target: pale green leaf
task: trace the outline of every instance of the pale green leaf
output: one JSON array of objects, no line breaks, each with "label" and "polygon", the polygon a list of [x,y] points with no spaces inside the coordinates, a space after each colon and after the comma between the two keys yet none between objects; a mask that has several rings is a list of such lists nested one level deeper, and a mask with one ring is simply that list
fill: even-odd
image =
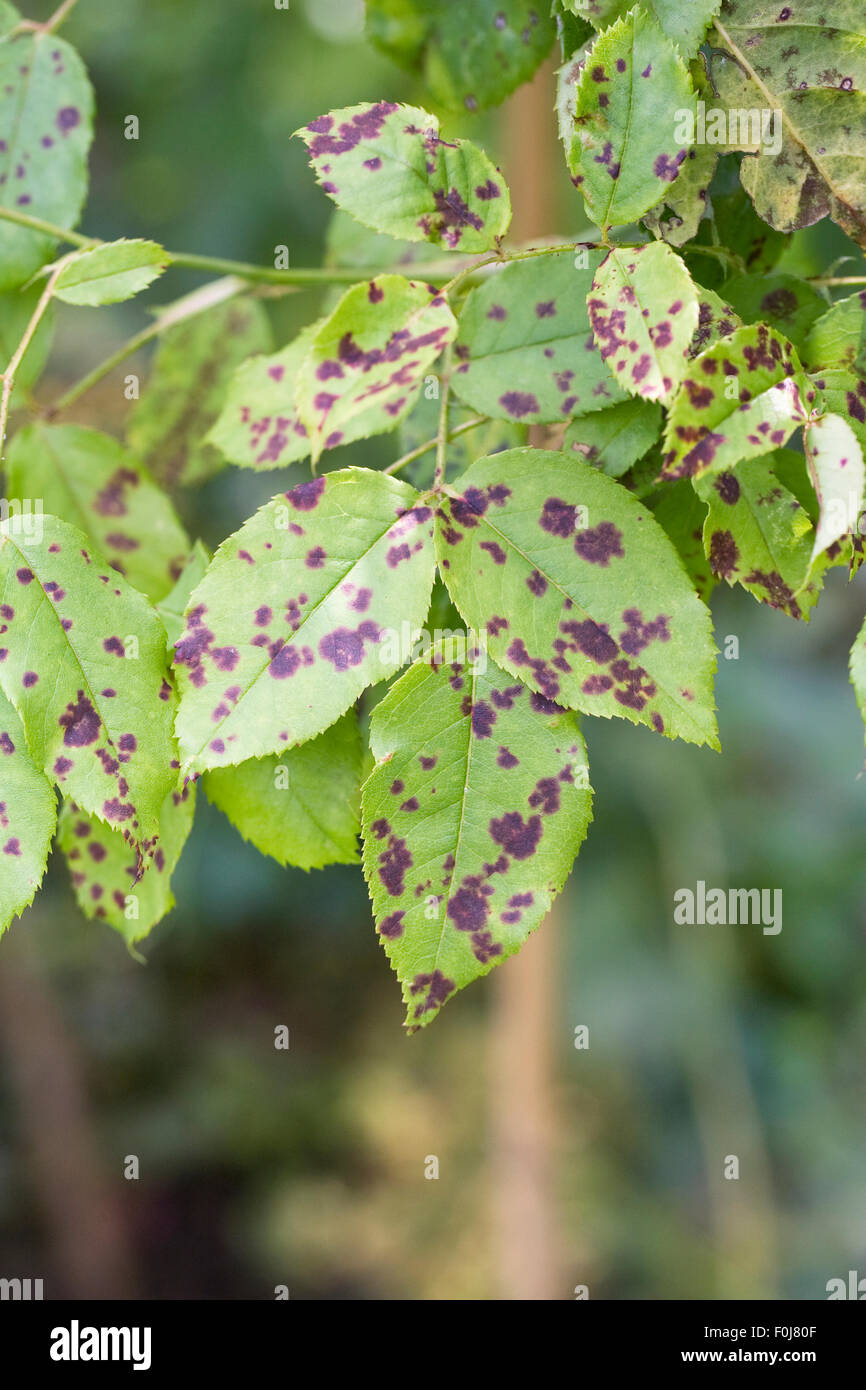
[{"label": "pale green leaf", "polygon": [[[710,22],[719,11],[722,0],[638,0],[639,8],[655,16],[664,31],[678,46],[683,56],[688,57],[695,52],[703,40]],[[563,0],[564,4],[578,15],[588,20],[599,29],[605,28],[634,8],[636,0]]]},{"label": "pale green leaf", "polygon": [[67,263],[55,283],[53,292],[55,297],[74,305],[96,306],[119,302],[133,297],[164,272],[169,263],[169,257],[162,247],[151,241],[122,239],[83,252]]},{"label": "pale green leaf", "polygon": [[804,362],[812,369],[849,368],[862,374],[866,373],[866,289],[836,302],[813,325],[804,350]]},{"label": "pale green leaf", "polygon": [[805,453],[811,479],[818,498],[820,513],[812,554],[812,560],[852,530],[856,531],[859,518],[863,510],[866,484],[866,469],[861,445],[851,426],[842,416],[830,413],[808,423],[804,432]]},{"label": "pale green leaf", "polygon": [[207,441],[215,445],[231,463],[261,471],[278,468],[307,457],[311,451],[306,426],[301,422],[296,405],[296,390],[299,372],[325,319],[306,327],[290,344],[273,354],[252,356],[238,366],[229,384],[222,410],[207,436]]},{"label": "pale green leaf", "polygon": [[56,795],[50,783],[29,756],[22,725],[12,705],[0,693],[0,935],[33,899],[43,878],[56,820]]}]

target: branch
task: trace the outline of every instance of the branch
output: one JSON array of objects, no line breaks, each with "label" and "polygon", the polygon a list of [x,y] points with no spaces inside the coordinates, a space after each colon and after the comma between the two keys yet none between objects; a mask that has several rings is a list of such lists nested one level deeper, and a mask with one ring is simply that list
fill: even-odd
[{"label": "branch", "polygon": [[45,287],[22,337],[6,369],[2,374],[2,394],[0,394],[0,460],[4,457],[3,453],[9,409],[16,373],[53,295],[54,286],[70,258],[68,255],[57,262],[48,278]]}]

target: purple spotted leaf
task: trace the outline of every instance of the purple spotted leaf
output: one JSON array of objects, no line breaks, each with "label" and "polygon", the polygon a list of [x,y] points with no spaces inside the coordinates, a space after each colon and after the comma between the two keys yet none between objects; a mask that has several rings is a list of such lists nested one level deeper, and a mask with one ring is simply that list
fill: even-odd
[{"label": "purple spotted leaf", "polygon": [[[77,223],[87,188],[87,156],[92,137],[93,95],[83,64],[73,48],[54,34],[40,30],[17,33],[0,40],[0,205],[69,229]],[[55,244],[51,238],[12,223],[0,222],[0,290],[22,285],[52,255]]]},{"label": "purple spotted leaf", "polygon": [[298,417],[306,430],[314,464],[324,449],[391,429],[410,411],[434,361],[457,332],[457,324],[445,298],[431,287],[396,275],[384,275],[348,289],[331,315],[319,326],[297,372],[295,398]]},{"label": "purple spotted leaf", "polygon": [[510,92],[530,78],[554,43],[555,29],[547,7],[536,0],[474,0],[471,5],[454,4],[454,0],[366,0],[366,23],[368,38],[401,65],[421,73],[437,107],[470,112],[500,103]]},{"label": "purple spotted leaf", "polygon": [[202,781],[207,798],[225,814],[244,839],[283,865],[290,864],[307,870],[335,863],[357,863],[360,820],[361,742],[357,715],[351,710],[319,736],[279,754],[250,759],[236,767],[219,768],[206,773]]},{"label": "purple spotted leaf", "polygon": [[152,858],[144,864],[121,834],[84,812],[72,801],[64,801],[58,820],[58,845],[65,858],[78,905],[86,917],[105,922],[119,932],[130,946],[144,938],[173,908],[175,901],[171,888],[171,879],[193,824],[196,789],[190,785],[169,793],[163,804],[159,819],[159,843]]},{"label": "purple spotted leaf", "polygon": [[174,585],[190,549],[189,540],[171,502],[132,455],[113,438],[99,431],[71,425],[50,426],[39,423],[23,427],[14,437],[8,456],[8,491],[11,499],[40,498],[45,511],[64,517],[84,531],[108,564],[153,601],[163,598]]},{"label": "purple spotted leaf", "polygon": [[566,142],[566,157],[574,182],[583,195],[590,219],[603,230],[632,223],[656,207],[677,178],[689,147],[678,139],[676,113],[696,110],[696,98],[688,69],[677,49],[652,15],[635,8],[599,36],[586,56],[577,80],[573,128]]},{"label": "purple spotted leaf", "polygon": [[29,755],[21,721],[9,701],[0,693],[0,935],[33,900],[43,878],[56,821],[56,795],[51,784]]},{"label": "purple spotted leaf", "polygon": [[296,387],[301,366],[310,352],[318,332],[326,320],[320,320],[306,328],[284,348],[273,354],[252,356],[238,366],[229,384],[221,412],[206,437],[231,463],[261,471],[282,467],[310,455],[310,442],[307,429],[300,419],[296,403]]},{"label": "purple spotted leaf", "polygon": [[856,532],[859,520],[864,510],[864,490],[866,486],[866,469],[863,450],[857,436],[848,421],[840,415],[829,413],[809,422],[804,431],[804,448],[810,475],[819,503],[819,518],[811,559],[815,559],[850,532]]},{"label": "purple spotted leaf", "polygon": [[385,101],[349,107],[326,114],[296,132],[307,145],[312,166],[325,193],[366,227],[409,241],[429,241],[449,251],[482,252],[494,248],[507,231],[511,217],[510,196],[502,175],[485,154],[468,140],[441,140],[438,119],[422,109]]},{"label": "purple spotted leaf", "polygon": [[665,191],[659,203],[641,219],[651,231],[673,246],[681,248],[696,236],[700,223],[708,211],[709,191],[718,161],[718,153],[713,147],[697,145],[689,150],[675,180]]},{"label": "purple spotted leaf", "polygon": [[591,327],[602,357],[620,385],[632,394],[654,401],[670,402],[685,374],[690,347],[699,322],[699,294],[681,258],[662,241],[637,249],[612,249],[597,270],[587,299]]},{"label": "purple spotted leaf", "polygon": [[406,482],[375,472],[351,467],[308,482],[273,498],[222,544],[189,601],[184,632],[174,647],[181,697],[176,727],[185,772],[198,772],[284,751],[323,732],[349,708],[365,688],[392,675],[408,658],[402,633],[422,624],[428,608],[435,569],[432,510]]},{"label": "purple spotted leaf", "polygon": [[729,335],[742,326],[742,322],[733,307],[725,303],[715,292],[699,286],[698,325],[689,348],[689,358],[697,357],[709,347]]},{"label": "purple spotted leaf", "polygon": [[119,831],[148,858],[156,849],[161,806],[176,779],[172,736],[173,692],[166,678],[165,633],[148,600],[92,553],[86,535],[63,521],[47,515],[35,517],[10,516],[0,527],[0,685],[23,722],[30,755],[35,765],[86,811]]},{"label": "purple spotted leaf", "polygon": [[720,296],[732,307],[745,323],[770,322],[776,331],[786,336],[801,355],[813,325],[823,316],[828,305],[817,290],[799,277],[783,273],[741,275],[726,281],[720,290]]},{"label": "purple spotted leaf", "polygon": [[658,439],[661,430],[662,412],[659,404],[637,398],[628,398],[601,411],[573,420],[567,429],[563,441],[563,451],[574,453],[611,477],[618,478],[642,458]]},{"label": "purple spotted leaf", "polygon": [[478,461],[449,493],[437,521],[436,546],[443,577],[463,620],[486,636],[490,657],[546,700],[605,717],[620,716],[675,738],[718,746],[711,685],[715,662],[710,613],[695,593],[673,546],[646,506],[615,481],[571,455],[523,448]]},{"label": "purple spotted leaf", "polygon": [[557,421],[600,409],[624,397],[602,358],[591,333],[586,300],[604,253],[578,246],[574,250],[514,262],[469,293],[460,316],[453,387],[460,398],[479,412],[496,418],[532,424]]},{"label": "purple spotted leaf", "polygon": [[591,820],[591,796],[585,746],[575,716],[538,697],[487,658],[484,648],[453,638],[411,666],[376,707],[371,720],[371,748],[377,764],[363,787],[364,868],[374,907],[379,938],[402,985],[409,1029],[427,1026],[452,995],[514,954],[543,918],[566,879]]},{"label": "purple spotted leaf", "polygon": [[174,644],[180,637],[186,625],[184,616],[192,593],[204,576],[212,557],[206,546],[199,539],[186,559],[182,569],[174,585],[168,594],[155,605],[166,633],[168,649],[173,652]]},{"label": "purple spotted leaf", "polygon": [[740,328],[710,347],[692,362],[669,412],[664,444],[663,478],[697,477],[710,470],[717,472],[732,468],[742,459],[757,457],[785,445],[795,430],[806,422],[818,405],[818,393],[803,371],[792,343],[774,330],[759,324]]}]

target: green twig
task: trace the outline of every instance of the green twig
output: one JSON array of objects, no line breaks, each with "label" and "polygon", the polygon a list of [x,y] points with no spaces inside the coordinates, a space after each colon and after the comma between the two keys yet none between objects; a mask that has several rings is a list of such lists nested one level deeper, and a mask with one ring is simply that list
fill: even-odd
[{"label": "green twig", "polygon": [[0,460],[4,457],[4,447],[9,409],[17,371],[52,297],[55,285],[70,257],[65,257],[55,265],[17,347],[0,379],[2,383],[0,394]]},{"label": "green twig", "polygon": [[[427,453],[437,448],[439,444],[439,434],[403,456],[382,471],[386,474],[393,474],[408,464]],[[450,442],[467,432],[486,422],[490,418],[486,416],[478,416],[456,427],[448,433],[446,442]]]}]

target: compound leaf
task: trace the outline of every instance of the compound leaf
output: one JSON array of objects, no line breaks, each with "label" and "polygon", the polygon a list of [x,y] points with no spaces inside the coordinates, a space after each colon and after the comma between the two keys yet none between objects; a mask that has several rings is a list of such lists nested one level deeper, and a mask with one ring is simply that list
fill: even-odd
[{"label": "compound leaf", "polygon": [[0,694],[0,934],[33,900],[43,878],[56,821],[56,797],[53,787],[30,757],[20,719],[7,699]]}]

